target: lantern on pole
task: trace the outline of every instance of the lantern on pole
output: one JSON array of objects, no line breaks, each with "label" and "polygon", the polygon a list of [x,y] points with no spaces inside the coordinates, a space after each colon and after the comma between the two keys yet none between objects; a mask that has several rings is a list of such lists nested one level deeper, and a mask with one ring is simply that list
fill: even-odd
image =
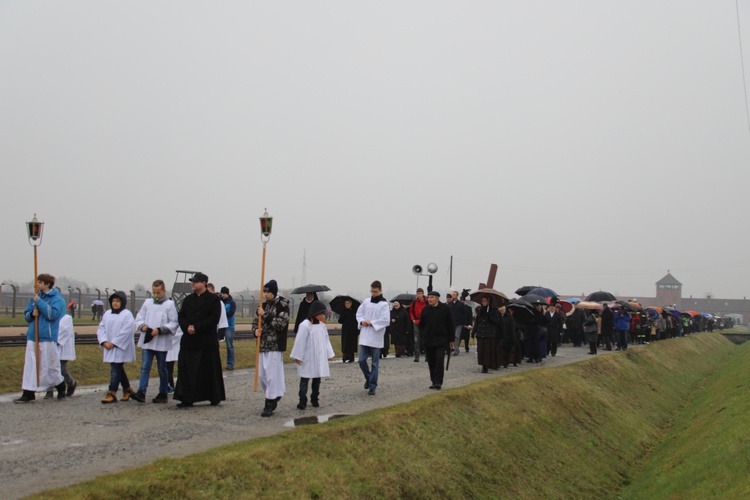
[{"label": "lantern on pole", "polygon": [[[27,227],[27,233],[30,245],[34,247],[34,280],[33,278],[35,296],[37,296],[39,291],[37,282],[38,272],[38,267],[37,250],[42,242],[44,223],[38,220],[35,213],[33,219],[26,223]],[[38,315],[34,317],[35,328],[35,356],[36,364],[37,386],[40,384],[40,363],[38,321]]]},{"label": "lantern on pole", "polygon": [[266,245],[270,238],[272,230],[272,224],[273,218],[268,213],[265,208],[263,216],[259,218],[261,231],[261,240],[263,244],[262,257],[261,283],[260,286],[260,300],[258,308],[258,326],[255,333],[256,337],[256,358],[254,384],[254,392],[257,392],[258,386],[259,366],[260,348],[263,319],[260,313],[263,308],[263,299],[264,297],[263,290],[265,278]]}]

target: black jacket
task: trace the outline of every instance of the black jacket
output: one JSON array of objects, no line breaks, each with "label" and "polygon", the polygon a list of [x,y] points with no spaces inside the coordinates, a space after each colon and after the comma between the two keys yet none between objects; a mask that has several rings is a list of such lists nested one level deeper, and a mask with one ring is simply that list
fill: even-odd
[{"label": "black jacket", "polygon": [[446,303],[439,302],[436,306],[430,306],[429,304],[423,309],[420,320],[421,335],[424,340],[425,347],[435,347],[448,346],[455,337],[455,330],[452,313],[449,307]]},{"label": "black jacket", "polygon": [[[199,350],[212,349],[219,349],[217,333],[217,327],[221,317],[222,301],[214,294],[207,291],[200,295],[193,293],[185,298],[178,314],[178,321],[183,333],[180,343],[181,349],[195,349]],[[188,329],[191,324],[195,329],[195,334],[189,334]]]}]

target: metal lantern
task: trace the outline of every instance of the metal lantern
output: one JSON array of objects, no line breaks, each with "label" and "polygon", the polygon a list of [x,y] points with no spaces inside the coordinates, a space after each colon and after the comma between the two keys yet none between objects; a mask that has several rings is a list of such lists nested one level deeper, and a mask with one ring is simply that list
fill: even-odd
[{"label": "metal lantern", "polygon": [[266,238],[266,239],[270,238],[272,230],[272,224],[273,218],[268,213],[266,208],[263,216],[259,218],[260,222],[262,236]]},{"label": "metal lantern", "polygon": [[43,229],[44,223],[38,220],[35,213],[32,221],[26,223],[29,241],[32,246],[37,246],[41,245],[43,233]]}]

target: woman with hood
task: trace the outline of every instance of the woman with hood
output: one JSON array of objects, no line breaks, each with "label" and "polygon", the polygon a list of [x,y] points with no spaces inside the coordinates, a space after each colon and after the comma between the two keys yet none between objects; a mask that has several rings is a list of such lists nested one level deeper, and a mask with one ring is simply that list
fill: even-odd
[{"label": "woman with hood", "polygon": [[312,380],[311,403],[313,407],[319,407],[319,392],[321,377],[330,377],[330,370],[328,361],[335,356],[330,340],[325,321],[325,315],[327,308],[323,302],[315,300],[309,307],[308,318],[300,323],[298,331],[290,357],[295,360],[298,375],[300,376],[298,409],[303,410],[307,407],[307,392],[310,378]]},{"label": "woman with hood", "polygon": [[109,390],[101,402],[106,404],[117,402],[117,394],[118,386],[122,386],[123,394],[121,401],[128,401],[133,391],[124,368],[124,363],[135,361],[134,324],[134,318],[131,312],[126,308],[127,300],[125,293],[121,291],[116,291],[109,298],[110,309],[104,313],[97,332],[98,343],[103,347],[103,361],[110,364],[110,379]]},{"label": "woman with hood", "polygon": [[496,330],[502,322],[498,309],[494,307],[490,304],[489,300],[486,296],[481,298],[481,305],[477,307],[477,313],[472,334],[477,340],[477,363],[482,366],[482,373],[488,373],[489,367],[494,369],[497,365],[495,344],[496,334]]}]

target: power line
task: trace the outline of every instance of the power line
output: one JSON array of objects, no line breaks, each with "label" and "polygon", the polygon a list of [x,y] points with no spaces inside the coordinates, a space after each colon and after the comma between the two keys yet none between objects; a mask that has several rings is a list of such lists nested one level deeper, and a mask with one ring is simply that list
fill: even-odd
[{"label": "power line", "polygon": [[744,59],[743,46],[741,32],[740,16],[739,7],[739,0],[735,0],[737,17],[738,35],[740,53],[741,67],[742,72],[743,86],[746,110],[746,117],[748,125],[748,129],[750,132],[750,108],[748,105],[748,96],[746,79],[744,63]]}]

